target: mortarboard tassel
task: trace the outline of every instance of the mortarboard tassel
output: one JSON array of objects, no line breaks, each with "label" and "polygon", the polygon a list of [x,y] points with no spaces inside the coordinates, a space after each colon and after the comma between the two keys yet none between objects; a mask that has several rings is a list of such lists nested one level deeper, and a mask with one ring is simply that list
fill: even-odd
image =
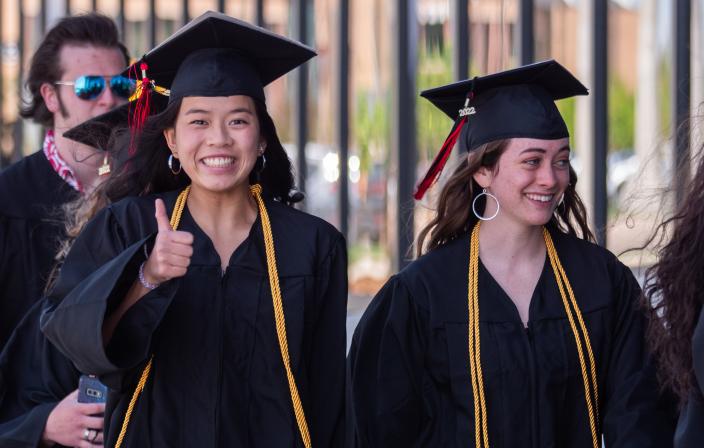
[{"label": "mortarboard tassel", "polygon": [[455,121],[452,129],[423,179],[418,184],[413,197],[417,200],[421,200],[424,196],[427,190],[432,186],[439,176],[443,169],[460,134],[463,127],[466,123],[469,115],[475,114],[474,108],[469,106],[470,101],[474,98],[473,86],[465,100],[464,107],[459,110],[459,119]]},{"label": "mortarboard tassel", "polygon": [[[135,92],[136,102],[133,110],[130,111],[128,115],[130,134],[129,156],[132,156],[136,149],[136,138],[142,131],[144,124],[150,113],[152,84],[150,80],[147,76],[147,71],[148,67],[145,61],[140,61],[140,68],[142,77]],[[135,65],[130,70],[133,74],[136,70]]]},{"label": "mortarboard tassel", "polygon": [[457,121],[431,165],[425,176],[417,186],[413,197],[417,200],[422,199],[425,193],[434,183],[442,171],[460,134],[462,128],[466,122],[467,118],[463,116],[461,120]]}]

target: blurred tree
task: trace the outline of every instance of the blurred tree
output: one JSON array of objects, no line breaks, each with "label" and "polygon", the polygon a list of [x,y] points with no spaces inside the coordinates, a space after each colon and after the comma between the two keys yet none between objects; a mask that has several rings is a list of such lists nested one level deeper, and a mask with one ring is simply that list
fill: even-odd
[{"label": "blurred tree", "polygon": [[576,97],[571,97],[566,99],[560,100],[556,102],[558,109],[564,120],[567,126],[568,130],[571,140],[571,145],[574,146],[575,127],[576,113]]},{"label": "blurred tree", "polygon": [[617,77],[612,75],[610,78],[608,97],[609,105],[608,103],[609,115],[608,121],[609,131],[609,150],[634,149],[635,140],[635,93],[630,89]]},{"label": "blurred tree", "polygon": [[658,102],[658,120],[660,124],[660,136],[670,136],[672,132],[672,95],[671,91],[673,72],[672,61],[670,57],[663,55],[658,62],[657,88]]},{"label": "blurred tree", "polygon": [[[442,145],[452,125],[452,121],[441,111],[434,106],[427,100],[418,95],[416,106],[418,131],[417,142],[419,154],[419,163],[422,164],[433,158]],[[451,47],[445,44],[442,48],[419,46],[419,55],[417,77],[417,88],[419,92],[426,89],[452,83]],[[436,48],[428,53],[427,48]]]},{"label": "blurred tree", "polygon": [[[359,188],[360,200],[362,204],[366,204],[368,181],[368,177],[373,164],[378,161],[372,159],[371,146],[380,146],[387,142],[389,133],[389,127],[388,113],[390,106],[388,97],[380,98],[367,91],[362,91],[357,95],[356,104],[352,126],[360,160],[360,175]],[[384,164],[388,159],[388,155],[384,156]]]}]

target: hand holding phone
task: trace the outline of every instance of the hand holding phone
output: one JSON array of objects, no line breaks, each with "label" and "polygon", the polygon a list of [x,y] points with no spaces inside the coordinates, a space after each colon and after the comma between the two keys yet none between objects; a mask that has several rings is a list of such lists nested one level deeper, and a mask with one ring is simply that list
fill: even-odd
[{"label": "hand holding phone", "polygon": [[84,447],[98,448],[103,446],[103,431],[104,420],[102,416],[105,408],[105,403],[79,403],[77,399],[80,391],[75,390],[56,405],[47,418],[42,436],[43,445],[50,446],[57,444],[64,446]]},{"label": "hand holding phone", "polygon": [[107,396],[107,387],[98,380],[98,378],[92,375],[84,375],[79,378],[79,384],[78,403],[105,403]]}]

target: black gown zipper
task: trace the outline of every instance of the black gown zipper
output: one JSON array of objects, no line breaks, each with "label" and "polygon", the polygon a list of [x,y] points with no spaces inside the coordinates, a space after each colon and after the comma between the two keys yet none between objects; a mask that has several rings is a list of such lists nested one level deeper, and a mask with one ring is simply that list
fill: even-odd
[{"label": "black gown zipper", "polygon": [[221,273],[220,282],[217,295],[218,304],[217,309],[218,314],[217,319],[219,328],[217,333],[218,341],[217,343],[218,347],[217,355],[218,357],[216,374],[217,376],[217,382],[215,402],[215,413],[214,417],[215,425],[215,447],[221,446],[220,435],[220,430],[221,424],[220,419],[221,397],[222,396],[223,364],[224,312],[224,306],[225,298],[224,296],[225,282],[227,271],[221,269]]},{"label": "black gown zipper", "polygon": [[530,410],[531,414],[530,419],[530,437],[531,441],[530,446],[534,448],[540,448],[538,439],[540,435],[538,417],[538,407],[536,401],[536,385],[537,377],[535,365],[534,339],[531,330],[531,323],[529,320],[528,326],[524,328],[528,350],[527,350],[529,362],[530,394]]}]

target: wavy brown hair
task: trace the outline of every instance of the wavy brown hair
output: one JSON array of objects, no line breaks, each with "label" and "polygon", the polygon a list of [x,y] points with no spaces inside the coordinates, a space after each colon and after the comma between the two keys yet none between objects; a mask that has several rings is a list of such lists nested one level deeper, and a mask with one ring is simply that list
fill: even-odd
[{"label": "wavy brown hair", "polygon": [[648,317],[647,338],[650,347],[658,362],[658,378],[662,387],[676,393],[681,406],[685,404],[694,379],[691,341],[704,299],[704,187],[704,157],[700,156],[696,173],[687,186],[685,196],[675,213],[658,225],[646,246],[653,244],[659,260],[646,270],[642,301]]},{"label": "wavy brown hair", "polygon": [[[444,186],[439,195],[436,216],[420,231],[416,244],[416,255],[420,256],[456,238],[475,226],[478,219],[472,212],[472,202],[482,189],[472,177],[482,166],[497,172],[499,159],[506,149],[510,140],[504,139],[487,143],[475,149],[460,164]],[[585,208],[576,190],[577,178],[576,174],[570,165],[569,172],[569,185],[565,191],[564,200],[556,210],[548,224],[568,234],[594,241],[594,237],[588,226]],[[477,202],[477,208],[483,210],[486,204],[485,198],[480,198]]]},{"label": "wavy brown hair", "polygon": [[45,287],[45,293],[50,291],[58,277],[59,272],[68,253],[73,243],[85,226],[96,214],[110,203],[105,191],[106,183],[102,182],[89,192],[61,206],[60,214],[64,229],[64,234],[58,243],[58,250],[54,258],[55,262],[49,275],[47,283]]}]

